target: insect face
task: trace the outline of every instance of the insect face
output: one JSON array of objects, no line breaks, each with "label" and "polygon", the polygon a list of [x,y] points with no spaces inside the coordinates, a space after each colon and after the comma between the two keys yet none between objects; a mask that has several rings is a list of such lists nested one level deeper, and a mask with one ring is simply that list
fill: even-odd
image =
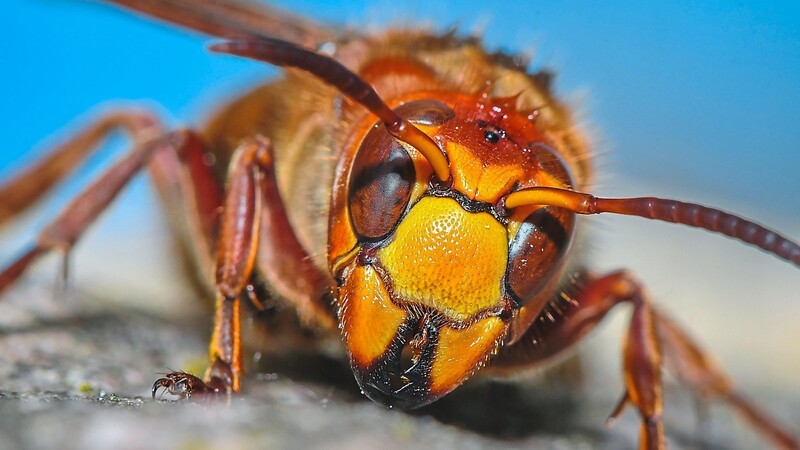
[{"label": "insect face", "polygon": [[[450,176],[444,183],[435,178],[427,161],[413,148],[393,138],[382,124],[373,125],[355,149],[351,165],[339,175],[345,186],[336,195],[346,198],[345,218],[331,221],[331,235],[348,236],[349,246],[332,244],[333,272],[339,281],[339,320],[357,378],[366,395],[384,403],[411,409],[429,403],[454,389],[481,366],[504,339],[518,311],[559,278],[574,226],[574,215],[535,206],[508,211],[502,202],[511,190],[536,186],[571,187],[568,169],[556,157],[548,139],[536,126],[533,113],[516,111],[516,97],[496,99],[486,97],[436,93],[416,95],[396,106],[395,111],[429,135],[448,156]],[[530,306],[539,311],[541,301]]]}]

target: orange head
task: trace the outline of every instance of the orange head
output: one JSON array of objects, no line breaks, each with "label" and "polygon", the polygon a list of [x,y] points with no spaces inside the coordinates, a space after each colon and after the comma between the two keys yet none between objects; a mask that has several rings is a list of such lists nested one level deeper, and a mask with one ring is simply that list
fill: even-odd
[{"label": "orange head", "polygon": [[559,276],[574,227],[573,215],[556,208],[528,206],[509,211],[503,203],[510,192],[533,186],[571,187],[572,183],[566,167],[545,135],[535,126],[535,115],[517,111],[514,98],[493,99],[449,93],[434,93],[401,100],[393,110],[432,138],[446,156],[450,175],[443,182],[418,150],[392,136],[382,123],[364,124],[364,139],[354,139],[337,172],[331,215],[329,252],[332,275],[336,278],[340,325],[357,380],[367,396],[388,405],[406,408],[420,407],[451,391],[479,369],[508,337],[512,322],[519,318],[521,308],[531,308],[538,313]]}]

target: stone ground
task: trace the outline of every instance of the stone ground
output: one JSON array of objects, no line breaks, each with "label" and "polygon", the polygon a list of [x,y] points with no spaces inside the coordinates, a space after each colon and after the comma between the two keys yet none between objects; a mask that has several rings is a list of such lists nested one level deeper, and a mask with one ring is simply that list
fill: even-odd
[{"label": "stone ground", "polygon": [[[485,448],[571,449],[578,448],[635,448],[637,422],[631,411],[612,429],[603,428],[603,421],[619,392],[619,384],[597,389],[541,377],[538,383],[483,382],[467,385],[430,407],[411,413],[388,410],[361,397],[346,367],[326,357],[309,357],[286,372],[251,375],[245,381],[245,393],[226,404],[198,404],[149,399],[149,387],[158,374],[179,363],[181,368],[197,366],[204,356],[207,323],[191,314],[177,320],[114,304],[74,291],[64,299],[55,300],[52,289],[25,282],[0,303],[0,448],[38,449],[57,448],[109,449],[168,448],[324,448],[328,449]],[[692,401],[683,391],[670,394],[667,420],[670,443],[677,448],[747,448],[761,444],[722,408],[713,408],[709,419],[698,425]],[[795,398],[778,401],[779,410],[790,414],[790,420],[800,424],[800,409]],[[554,373],[571,374],[581,371],[561,369]],[[577,367],[576,359],[567,365]]]}]

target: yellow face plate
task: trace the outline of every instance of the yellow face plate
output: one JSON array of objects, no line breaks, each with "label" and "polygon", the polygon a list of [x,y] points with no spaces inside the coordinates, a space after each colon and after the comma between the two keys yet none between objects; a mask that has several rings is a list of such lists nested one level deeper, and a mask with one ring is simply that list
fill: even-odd
[{"label": "yellow face plate", "polygon": [[452,198],[425,197],[414,206],[397,228],[392,242],[378,252],[378,260],[391,277],[394,297],[403,302],[413,303],[433,308],[451,320],[460,321],[466,320],[483,310],[498,307],[501,303],[503,291],[502,282],[506,269],[508,253],[507,230],[488,213],[471,213],[466,211]]}]

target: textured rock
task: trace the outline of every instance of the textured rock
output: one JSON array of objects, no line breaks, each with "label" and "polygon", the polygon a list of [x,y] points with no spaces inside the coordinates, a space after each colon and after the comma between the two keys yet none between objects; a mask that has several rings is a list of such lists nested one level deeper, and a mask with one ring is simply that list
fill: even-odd
[{"label": "textured rock", "polygon": [[[537,383],[481,382],[469,384],[426,409],[409,413],[387,410],[360,397],[346,366],[324,356],[302,357],[284,373],[252,375],[245,381],[245,392],[228,403],[204,404],[149,400],[149,388],[153,380],[170,365],[197,366],[204,356],[207,323],[193,319],[171,320],[138,311],[79,296],[63,301],[54,301],[51,291],[32,285],[20,287],[2,303],[0,337],[0,441],[3,448],[83,448],[87,449],[186,448],[380,448],[384,449],[429,448],[635,448],[637,420],[630,410],[613,429],[605,429],[602,424],[620,390],[618,382],[592,378],[584,385],[557,380],[582,378],[575,359]],[[669,395],[667,421],[671,443],[680,448],[705,442],[708,448],[726,448],[759,443],[728,415],[715,410],[705,428],[697,432],[691,400],[685,394]],[[784,400],[787,411],[794,400]],[[609,369],[614,370],[619,366],[615,360]],[[792,417],[800,419],[797,409]]]}]

